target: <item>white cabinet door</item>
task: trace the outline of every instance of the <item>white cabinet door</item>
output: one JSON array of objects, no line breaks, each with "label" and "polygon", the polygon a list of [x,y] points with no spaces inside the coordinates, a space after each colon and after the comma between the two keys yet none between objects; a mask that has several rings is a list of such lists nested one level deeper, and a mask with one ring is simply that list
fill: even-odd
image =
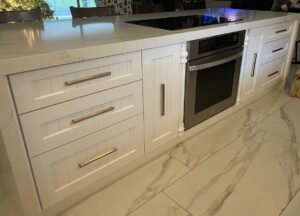
[{"label": "white cabinet door", "polygon": [[263,35],[262,33],[252,33],[250,30],[249,42],[245,58],[245,62],[243,72],[243,76],[241,92],[241,100],[246,100],[254,95],[255,85],[256,80],[258,71],[259,59],[261,47]]},{"label": "white cabinet door", "polygon": [[157,147],[169,141],[177,136],[179,117],[179,110],[180,76],[180,56],[181,44],[146,50],[142,52],[143,72],[144,106],[145,132],[145,145],[146,153]]}]

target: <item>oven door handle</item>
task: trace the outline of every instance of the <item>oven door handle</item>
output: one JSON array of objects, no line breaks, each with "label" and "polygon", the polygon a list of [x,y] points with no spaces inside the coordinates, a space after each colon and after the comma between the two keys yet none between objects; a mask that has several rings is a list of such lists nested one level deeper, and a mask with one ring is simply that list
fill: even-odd
[{"label": "oven door handle", "polygon": [[217,60],[217,61],[210,62],[202,64],[190,66],[188,67],[189,71],[195,71],[204,69],[209,68],[223,64],[229,62],[238,58],[241,56],[242,56],[243,51],[241,51],[231,56]]}]

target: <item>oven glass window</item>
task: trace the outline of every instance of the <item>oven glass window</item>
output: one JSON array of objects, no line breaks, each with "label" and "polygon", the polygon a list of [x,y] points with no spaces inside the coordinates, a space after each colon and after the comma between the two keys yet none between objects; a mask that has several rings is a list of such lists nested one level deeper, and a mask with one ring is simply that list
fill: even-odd
[{"label": "oven glass window", "polygon": [[233,85],[236,60],[235,60],[213,67],[197,71],[196,92],[195,113],[197,113],[230,97],[231,98]]}]

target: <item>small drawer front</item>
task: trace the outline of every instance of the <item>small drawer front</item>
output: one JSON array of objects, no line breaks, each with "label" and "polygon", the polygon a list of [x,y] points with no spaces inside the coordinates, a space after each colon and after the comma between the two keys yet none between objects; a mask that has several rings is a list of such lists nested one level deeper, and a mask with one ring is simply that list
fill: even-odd
[{"label": "small drawer front", "polygon": [[277,60],[270,62],[269,63],[262,66],[261,67],[261,68],[258,75],[258,85],[261,87],[266,87],[270,86],[274,84],[280,80],[282,76],[285,64],[285,60],[283,59],[277,59]]},{"label": "small drawer front", "polygon": [[268,43],[267,44],[263,44],[261,51],[261,58],[260,63],[261,65],[274,60],[277,59],[281,58],[287,55],[290,41],[290,37],[286,38]]},{"label": "small drawer front", "polygon": [[92,133],[138,114],[142,113],[143,108],[142,101],[142,82],[138,81],[133,83],[108,90],[49,107],[25,114],[21,115],[20,118],[27,146],[31,157],[35,156]]},{"label": "small drawer front", "polygon": [[18,111],[20,114],[79,97],[107,89],[142,79],[141,68],[141,52],[135,52],[126,54],[114,56],[93,60],[55,67],[18,74],[9,76],[15,98]]},{"label": "small drawer front", "polygon": [[99,131],[39,156],[32,159],[33,170],[39,191],[43,207],[46,208],[79,190],[124,166],[130,162],[144,154],[143,116],[139,115],[115,125]]},{"label": "small drawer front", "polygon": [[286,23],[275,24],[277,25],[272,25],[266,28],[264,26],[264,32],[263,43],[265,43],[276,40],[291,36],[293,26],[293,22],[284,22]]}]

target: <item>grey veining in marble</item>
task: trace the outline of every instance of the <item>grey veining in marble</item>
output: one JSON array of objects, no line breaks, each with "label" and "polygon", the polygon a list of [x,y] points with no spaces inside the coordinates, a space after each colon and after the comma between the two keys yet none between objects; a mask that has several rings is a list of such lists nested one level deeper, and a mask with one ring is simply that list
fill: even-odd
[{"label": "grey veining in marble", "polygon": [[195,136],[182,143],[178,144],[173,152],[171,153],[173,157],[177,159],[191,168],[195,167],[217,152],[232,141],[243,134],[254,126],[254,125],[265,117],[265,115],[254,111],[248,108],[246,108],[237,112],[212,126],[212,127],[206,129]]},{"label": "grey veining in marble", "polygon": [[284,105],[278,110],[273,113],[267,118],[258,124],[258,127],[264,129],[281,137],[290,140],[291,142],[295,142],[299,143],[300,125],[300,117],[299,113],[300,103],[300,99],[293,99]]},{"label": "grey veining in marble", "polygon": [[[85,200],[81,203],[73,207],[61,215],[66,216],[79,216],[86,215],[103,216],[101,215],[110,216],[122,216],[127,215],[159,193],[170,184],[188,172],[190,169],[174,159],[167,154],[165,154],[143,167],[123,178],[119,181],[101,191]],[[94,203],[98,203],[98,205],[94,205]],[[89,207],[93,205],[93,209]]]},{"label": "grey veining in marble", "polygon": [[192,216],[182,208],[170,199],[164,194],[160,193],[153,198],[138,209],[130,214],[128,215],[131,216]]},{"label": "grey veining in marble", "polygon": [[299,154],[300,150],[299,146],[292,148],[289,141],[280,138],[265,131],[257,129],[254,129],[247,132],[227,147],[215,155],[165,190],[167,194],[187,210],[196,216],[226,215],[241,215],[245,216],[249,215],[279,215],[299,188],[300,184],[299,172],[293,172],[299,170],[299,162],[293,157]]}]

